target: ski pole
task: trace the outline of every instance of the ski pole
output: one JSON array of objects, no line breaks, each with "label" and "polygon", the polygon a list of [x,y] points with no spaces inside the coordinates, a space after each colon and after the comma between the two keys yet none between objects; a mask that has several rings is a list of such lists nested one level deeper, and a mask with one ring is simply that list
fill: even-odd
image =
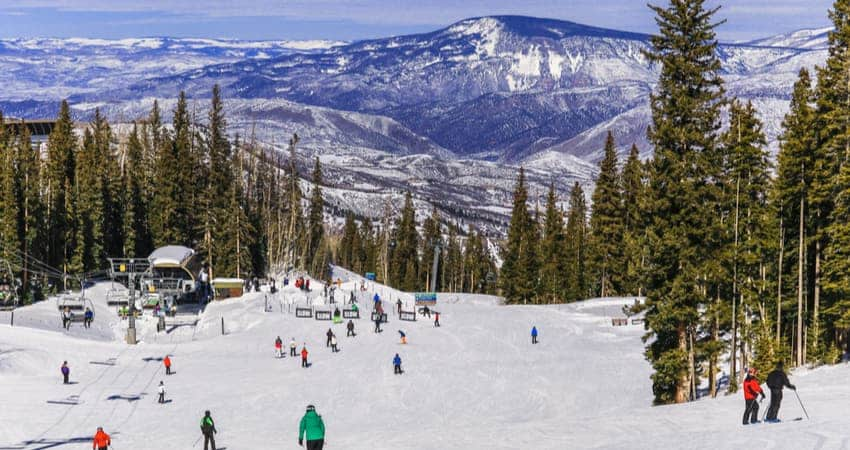
[{"label": "ski pole", "polygon": [[806,416],[807,420],[809,420],[809,416],[798,394],[795,388],[794,390],[795,394],[802,409],[803,409],[804,413]]}]

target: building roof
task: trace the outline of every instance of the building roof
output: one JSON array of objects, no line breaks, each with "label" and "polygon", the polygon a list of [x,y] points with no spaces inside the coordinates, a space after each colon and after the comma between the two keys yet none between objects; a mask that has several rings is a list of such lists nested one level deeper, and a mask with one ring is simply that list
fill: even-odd
[{"label": "building roof", "polygon": [[148,259],[150,263],[153,267],[171,267],[184,266],[194,254],[194,250],[183,246],[171,245],[158,248],[152,252]]}]

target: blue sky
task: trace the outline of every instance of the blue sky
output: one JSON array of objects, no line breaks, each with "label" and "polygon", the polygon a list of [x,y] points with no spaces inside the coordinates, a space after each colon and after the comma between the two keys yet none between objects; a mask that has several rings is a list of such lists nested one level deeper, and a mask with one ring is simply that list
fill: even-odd
[{"label": "blue sky", "polygon": [[[213,37],[248,39],[325,39],[352,40],[429,31],[468,17],[502,14],[515,14],[562,19],[603,27],[650,33],[656,30],[652,14],[641,0],[194,0],[0,0],[0,37],[73,37],[112,38],[148,36]],[[827,12],[833,0],[708,0],[709,6],[723,5],[718,17],[728,21],[719,31],[721,40],[730,41],[756,38],[799,29],[829,26]],[[666,4],[667,0],[649,0],[655,4]]]}]

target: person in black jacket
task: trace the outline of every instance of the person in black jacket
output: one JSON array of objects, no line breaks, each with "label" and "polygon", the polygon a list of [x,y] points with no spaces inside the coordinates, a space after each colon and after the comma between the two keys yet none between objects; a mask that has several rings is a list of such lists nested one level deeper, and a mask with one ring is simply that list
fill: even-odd
[{"label": "person in black jacket", "polygon": [[771,399],[767,415],[765,421],[777,421],[778,412],[780,407],[783,395],[783,387],[787,387],[793,390],[797,390],[795,386],[789,382],[788,378],[784,371],[782,361],[776,364],[776,369],[769,374],[767,378],[766,383],[771,393]]},{"label": "person in black jacket", "polygon": [[334,334],[331,328],[329,328],[326,334],[327,339],[326,343],[326,347],[330,347],[331,345],[331,340],[334,335]]},{"label": "person in black jacket", "polygon": [[354,332],[354,324],[352,320],[349,320],[348,324],[347,325],[347,337],[352,336],[356,336]]}]

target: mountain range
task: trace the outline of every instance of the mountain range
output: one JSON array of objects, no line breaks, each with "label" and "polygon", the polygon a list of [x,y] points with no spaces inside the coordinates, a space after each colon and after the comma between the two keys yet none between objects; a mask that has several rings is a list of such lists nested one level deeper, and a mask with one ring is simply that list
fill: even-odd
[{"label": "mountain range", "polygon": [[[32,118],[55,115],[58,98],[69,98],[79,119],[86,120],[98,106],[115,122],[143,117],[155,97],[167,105],[183,89],[203,109],[213,83],[223,87],[232,132],[249,133],[273,147],[286,142],[293,131],[301,135],[304,155],[319,155],[333,176],[329,192],[338,191],[340,208],[370,212],[378,198],[400,198],[400,192],[410,187],[423,204],[432,203],[457,218],[451,211],[464,211],[472,222],[502,230],[507,216],[512,182],[519,164],[529,169],[533,196],[539,196],[550,182],[564,194],[576,180],[590,190],[606,132],[613,131],[621,153],[635,143],[645,158],[652,154],[644,133],[650,120],[649,99],[660,70],[643,55],[650,48],[649,35],[599,28],[558,20],[513,16],[471,18],[430,33],[354,42],[230,41],[225,40],[148,38],[107,41],[84,39],[21,39],[0,41],[0,107],[7,115]],[[825,61],[828,30],[803,30],[748,42],[722,43],[718,48],[728,95],[753,102],[762,118],[772,151],[777,148],[776,139],[798,71]]]}]

